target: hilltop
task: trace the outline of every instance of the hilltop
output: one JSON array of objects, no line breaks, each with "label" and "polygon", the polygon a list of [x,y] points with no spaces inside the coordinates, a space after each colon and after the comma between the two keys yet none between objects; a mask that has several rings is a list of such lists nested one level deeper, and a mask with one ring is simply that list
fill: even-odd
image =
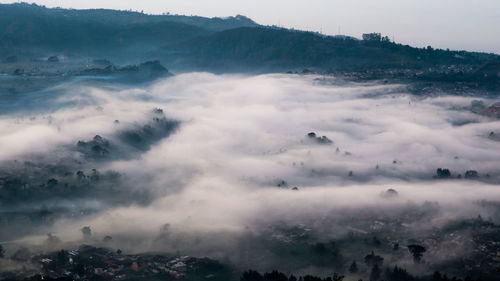
[{"label": "hilltop", "polygon": [[139,64],[143,62],[160,60],[163,65],[174,72],[205,71],[221,73],[237,72],[256,73],[281,72],[307,73],[314,72],[345,77],[357,80],[388,80],[405,83],[417,83],[417,91],[442,89],[463,92],[474,90],[496,94],[500,88],[500,56],[495,54],[435,49],[431,47],[417,48],[393,42],[377,33],[368,34],[362,39],[345,36],[330,36],[317,33],[261,25],[242,15],[225,18],[212,18],[166,14],[160,15],[150,15],[139,12],[100,9],[80,10],[44,7],[33,4],[16,4],[0,5],[0,51],[1,55],[0,74],[40,72],[32,71],[34,62],[57,56],[59,65],[65,64],[64,69],[71,68],[72,73],[81,72],[88,68],[88,62],[96,59],[109,61],[120,65]]}]

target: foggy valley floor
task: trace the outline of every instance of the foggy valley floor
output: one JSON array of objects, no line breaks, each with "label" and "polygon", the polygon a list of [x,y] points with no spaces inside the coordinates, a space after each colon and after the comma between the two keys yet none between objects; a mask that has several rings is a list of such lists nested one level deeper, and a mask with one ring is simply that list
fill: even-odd
[{"label": "foggy valley floor", "polygon": [[[28,92],[0,94],[5,102],[0,108],[0,280],[29,280],[66,278],[70,280],[285,280],[294,280],[290,276],[314,275],[323,278],[344,275],[346,280],[449,280],[453,277],[477,280],[497,280],[500,263],[500,108],[496,96],[457,95],[450,93],[415,95],[408,84],[348,81],[333,75],[266,74],[262,75],[234,74],[229,75],[195,72],[160,78],[151,83],[110,83],[88,78],[64,79],[53,86]],[[157,64],[137,66],[157,71]],[[302,280],[317,280],[310,276]]]}]

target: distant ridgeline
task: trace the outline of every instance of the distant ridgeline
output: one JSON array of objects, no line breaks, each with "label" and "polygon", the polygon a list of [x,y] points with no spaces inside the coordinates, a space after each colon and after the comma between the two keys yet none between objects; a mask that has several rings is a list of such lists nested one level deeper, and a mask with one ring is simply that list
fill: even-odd
[{"label": "distant ridgeline", "polygon": [[21,49],[30,50],[44,50],[48,52],[60,52],[64,54],[95,55],[107,54],[116,56],[116,49],[129,49],[137,46],[136,56],[140,56],[140,47],[145,51],[152,47],[157,47],[178,42],[224,30],[246,26],[258,26],[255,22],[243,16],[230,17],[226,18],[210,18],[164,14],[165,15],[149,15],[137,12],[100,9],[82,10],[55,8],[51,9],[33,4],[21,3],[0,5],[0,46],[3,50],[15,53]]},{"label": "distant ridgeline", "polygon": [[158,60],[169,69],[184,71],[201,70],[217,72],[268,72],[283,71],[302,72],[306,69],[317,72],[351,72],[364,73],[359,78],[376,79],[395,78],[420,80],[427,82],[462,82],[473,88],[481,84],[487,89],[500,89],[500,55],[428,48],[416,48],[396,43],[378,33],[364,34],[362,40],[347,36],[327,36],[322,34],[260,25],[248,18],[240,15],[226,18],[211,18],[165,14],[161,15],[150,15],[139,12],[98,9],[82,10],[55,8],[51,9],[31,4],[21,3],[0,5],[0,46],[2,65],[57,55],[67,59],[84,58],[105,59],[118,63],[138,63],[150,60]]}]

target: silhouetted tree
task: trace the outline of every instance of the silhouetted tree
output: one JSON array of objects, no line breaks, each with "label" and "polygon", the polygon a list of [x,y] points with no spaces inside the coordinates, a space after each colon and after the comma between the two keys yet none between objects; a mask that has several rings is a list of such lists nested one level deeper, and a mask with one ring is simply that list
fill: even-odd
[{"label": "silhouetted tree", "polygon": [[0,245],[0,258],[4,258],[5,251],[2,245]]},{"label": "silhouetted tree", "polygon": [[394,189],[391,188],[391,189],[386,190],[385,192],[381,193],[381,196],[385,198],[393,198],[398,196],[398,192]]},{"label": "silhouetted tree", "polygon": [[414,244],[410,245],[408,245],[409,252],[413,255],[414,261],[415,263],[419,263],[420,262],[424,252],[426,251],[426,248],[420,245]]},{"label": "silhouetted tree", "polygon": [[92,173],[90,177],[90,180],[96,182],[97,180],[98,182],[100,178],[100,174],[99,171],[95,170],[97,169],[92,169]]},{"label": "silhouetted tree", "polygon": [[395,266],[392,271],[391,269],[387,268],[385,274],[387,281],[413,281],[416,279],[408,273],[405,269]]},{"label": "silhouetted tree", "polygon": [[85,239],[89,239],[91,236],[91,230],[90,226],[86,226],[82,228],[81,227],[81,231],[83,235],[84,240]]},{"label": "silhouetted tree", "polygon": [[376,264],[378,265],[382,265],[384,258],[380,256],[374,254],[374,252],[373,250],[370,254],[366,255],[364,260],[365,262],[368,266],[372,266]]},{"label": "silhouetted tree", "polygon": [[240,281],[263,281],[264,279],[262,275],[258,272],[253,270],[250,270],[243,272],[242,276],[240,279]]},{"label": "silhouetted tree", "polygon": [[264,277],[264,280],[269,281],[288,281],[288,279],[285,274],[284,274],[281,272],[275,270],[270,273],[265,273],[263,277]]},{"label": "silhouetted tree", "polygon": [[47,186],[49,187],[53,187],[57,185],[58,184],[58,180],[53,178],[49,179],[47,182]]},{"label": "silhouetted tree", "polygon": [[373,266],[370,274],[370,281],[375,281],[379,280],[379,279],[381,275],[381,270],[377,264],[373,264],[375,265]]},{"label": "silhouetted tree", "polygon": [[343,281],[345,277],[344,275],[339,275],[336,273],[335,272],[332,278],[332,281]]},{"label": "silhouetted tree", "polygon": [[440,272],[439,271],[435,271],[433,275],[431,280],[434,281],[440,281],[442,280],[442,276]]},{"label": "silhouetted tree", "polygon": [[323,281],[320,277],[309,275],[307,275],[303,277],[303,281]]},{"label": "silhouetted tree", "polygon": [[49,233],[50,234],[47,234],[46,244],[50,247],[56,246],[57,245],[61,243],[61,241],[58,237],[53,235]]},{"label": "silhouetted tree", "polygon": [[478,172],[474,170],[470,170],[466,171],[464,178],[465,177],[467,179],[477,179],[479,176]]},{"label": "silhouetted tree", "polygon": [[451,173],[449,169],[446,169],[438,168],[436,172],[436,177],[439,178],[449,178],[451,177]]},{"label": "silhouetted tree", "polygon": [[358,268],[356,261],[353,261],[349,268],[349,272],[352,273],[357,273],[359,269]]},{"label": "silhouetted tree", "polygon": [[83,171],[77,171],[76,175],[77,175],[78,180],[82,180],[86,178],[86,177]]}]

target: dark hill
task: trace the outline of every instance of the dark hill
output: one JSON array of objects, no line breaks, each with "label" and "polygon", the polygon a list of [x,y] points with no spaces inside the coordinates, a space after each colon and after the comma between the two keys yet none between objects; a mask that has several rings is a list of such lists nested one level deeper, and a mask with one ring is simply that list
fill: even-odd
[{"label": "dark hill", "polygon": [[369,69],[406,68],[418,69],[441,65],[471,65],[478,66],[490,61],[499,61],[499,56],[487,54],[458,51],[437,50],[430,48],[421,49],[386,41],[369,41],[320,35],[315,33],[262,27],[250,28],[244,27],[224,31],[192,39],[181,43],[175,46],[169,46],[164,48],[165,53],[172,53],[177,55],[168,57],[171,60],[177,59],[180,64],[210,68],[224,68],[243,65],[250,67],[267,67],[273,69],[308,68],[357,71]]},{"label": "dark hill", "polygon": [[49,53],[57,52],[69,55],[94,56],[112,56],[113,59],[118,60],[117,55],[125,56],[134,56],[127,59],[136,59],[146,52],[161,46],[175,43],[198,36],[205,35],[218,31],[243,26],[257,26],[254,22],[245,17],[241,16],[226,18],[209,18],[172,15],[151,15],[135,12],[108,10],[100,9],[92,10],[50,9],[37,5],[21,3],[21,4],[0,5],[0,51],[6,55],[14,55],[22,51],[28,52]]},{"label": "dark hill", "polygon": [[197,26],[210,31],[218,31],[247,26],[259,26],[255,22],[245,16],[239,15],[234,17],[220,18],[209,18],[197,16],[171,15],[172,14],[154,15],[145,14],[140,12],[103,9],[89,9],[83,10],[54,8],[50,9],[45,7],[34,4],[22,3],[16,3],[14,4],[0,4],[0,17],[8,17],[12,18],[30,16],[36,15],[46,17],[64,17],[79,21],[95,22],[100,24],[123,25],[127,25],[141,23],[150,23],[166,21],[180,23]]},{"label": "dark hill", "polygon": [[[40,73],[39,68],[34,66],[33,61],[44,61],[48,57],[65,58],[52,64],[54,68],[59,65],[72,63],[82,67],[88,67],[88,61],[95,59],[104,59],[120,65],[159,60],[167,67],[176,71],[203,70],[217,72],[251,72],[302,71],[306,69],[321,72],[329,72],[364,79],[390,79],[406,82],[420,81],[419,88],[430,89],[441,83],[447,83],[446,90],[459,88],[466,92],[473,88],[489,90],[500,89],[500,56],[492,54],[413,47],[392,42],[378,33],[365,36],[366,41],[344,36],[327,36],[316,33],[261,26],[243,16],[224,18],[210,18],[174,15],[149,15],[137,12],[96,9],[92,10],[50,9],[37,5],[21,3],[21,4],[0,5],[0,58],[4,65],[0,65],[0,73],[23,75],[27,73]],[[59,73],[67,70],[60,68],[53,71]],[[45,64],[41,70],[48,70]]]}]

